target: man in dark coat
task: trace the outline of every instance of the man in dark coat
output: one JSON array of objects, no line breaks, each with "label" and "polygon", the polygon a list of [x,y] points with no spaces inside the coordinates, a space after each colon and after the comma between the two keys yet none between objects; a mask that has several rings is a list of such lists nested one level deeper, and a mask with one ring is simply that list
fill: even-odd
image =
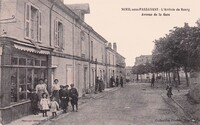
[{"label": "man in dark coat", "polygon": [[67,111],[68,104],[69,100],[69,94],[68,87],[70,86],[67,85],[65,86],[63,86],[63,90],[60,91],[60,96],[61,104],[61,108],[62,108],[64,113],[68,112]]},{"label": "man in dark coat", "polygon": [[116,85],[118,88],[119,83],[119,79],[117,75],[116,80]]},{"label": "man in dark coat", "polygon": [[154,87],[155,77],[153,73],[151,80],[151,87]]},{"label": "man in dark coat", "polygon": [[123,87],[123,79],[121,75],[120,80],[121,87]]},{"label": "man in dark coat", "polygon": [[31,102],[31,106],[32,112],[35,116],[36,115],[39,113],[39,109],[38,105],[39,101],[39,96],[37,94],[35,89],[31,89],[30,92],[31,90],[30,98]]},{"label": "man in dark coat", "polygon": [[63,85],[60,85],[59,95],[60,103],[58,103],[60,108],[62,109],[61,102],[61,93],[63,90]]},{"label": "man in dark coat", "polygon": [[95,83],[96,81],[95,88],[95,89],[96,94],[99,90],[99,83],[100,81],[98,76],[97,75],[96,79]]},{"label": "man in dark coat", "polygon": [[173,95],[172,92],[172,86],[168,84],[166,88],[167,92],[167,95],[170,99],[172,95]]},{"label": "man in dark coat", "polygon": [[71,99],[72,111],[73,113],[74,111],[74,106],[76,106],[76,113],[78,110],[78,92],[76,88],[74,88],[74,84],[69,85],[71,86],[71,90],[70,88],[69,93]]}]

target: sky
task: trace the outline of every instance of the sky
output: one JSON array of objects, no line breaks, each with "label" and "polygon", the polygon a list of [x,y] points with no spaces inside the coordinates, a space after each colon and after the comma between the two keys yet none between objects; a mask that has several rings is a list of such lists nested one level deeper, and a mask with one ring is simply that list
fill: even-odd
[{"label": "sky", "polygon": [[[117,50],[120,54],[126,58],[126,66],[134,66],[135,58],[141,55],[151,55],[154,47],[153,41],[168,34],[170,30],[177,26],[182,27],[186,21],[190,26],[194,26],[196,21],[200,18],[200,0],[64,0],[65,4],[85,3],[89,3],[90,7],[90,14],[85,15],[85,22],[94,28],[93,29],[106,39],[107,41],[112,43],[115,42],[117,43]],[[130,8],[132,11],[125,11],[121,8]],[[149,8],[157,8],[153,10],[155,11],[150,10],[146,10]],[[137,8],[145,8],[138,11]]]}]

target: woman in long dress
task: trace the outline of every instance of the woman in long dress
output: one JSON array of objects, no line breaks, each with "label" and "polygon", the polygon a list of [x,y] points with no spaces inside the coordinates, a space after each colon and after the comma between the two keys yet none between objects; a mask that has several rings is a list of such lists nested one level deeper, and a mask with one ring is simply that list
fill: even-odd
[{"label": "woman in long dress", "polygon": [[47,97],[49,95],[46,87],[43,80],[41,79],[40,78],[39,83],[40,84],[36,85],[36,93],[38,94],[39,100],[40,101],[42,97],[42,94],[45,93],[47,94]]}]

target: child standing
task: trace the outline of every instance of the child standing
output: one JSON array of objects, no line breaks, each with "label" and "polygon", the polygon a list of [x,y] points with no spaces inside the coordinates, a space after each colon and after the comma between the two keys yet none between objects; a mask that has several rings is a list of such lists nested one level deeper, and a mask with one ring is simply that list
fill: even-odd
[{"label": "child standing", "polygon": [[69,93],[71,99],[72,111],[73,113],[74,111],[74,106],[76,106],[76,113],[78,110],[78,92],[76,88],[74,88],[74,84],[69,85],[71,86],[71,90],[70,88]]},{"label": "child standing", "polygon": [[47,117],[47,112],[49,109],[49,99],[47,99],[47,94],[45,93],[43,93],[42,96],[40,103],[42,112],[43,112],[43,117]]},{"label": "child standing", "polygon": [[38,105],[39,101],[39,98],[37,94],[35,89],[31,89],[31,93],[30,97],[31,103],[32,113],[35,115],[37,115],[39,111]]},{"label": "child standing", "polygon": [[173,95],[172,92],[172,86],[168,84],[166,88],[167,92],[167,95],[170,99],[172,95]]},{"label": "child standing", "polygon": [[59,104],[57,102],[55,97],[53,97],[51,102],[50,103],[50,110],[52,113],[53,118],[54,117],[57,116],[57,112],[59,107]]}]

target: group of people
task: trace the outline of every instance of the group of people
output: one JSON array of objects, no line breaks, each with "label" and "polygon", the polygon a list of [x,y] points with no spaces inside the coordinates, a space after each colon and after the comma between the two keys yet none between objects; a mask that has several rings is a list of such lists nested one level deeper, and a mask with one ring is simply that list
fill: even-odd
[{"label": "group of people", "polygon": [[121,87],[123,87],[123,77],[121,75],[120,78],[117,76],[115,81],[114,77],[113,75],[110,79],[110,87],[114,87],[114,86],[118,87],[120,83]]},{"label": "group of people", "polygon": [[[32,110],[33,114],[37,115],[38,113],[42,111],[43,117],[46,117],[47,115],[47,111],[51,111],[52,113],[52,117],[57,116],[57,111],[60,109],[62,109],[64,114],[65,112],[66,114],[68,107],[68,103],[71,102],[72,107],[72,111],[79,111],[78,110],[78,92],[76,88],[74,88],[74,84],[70,84],[70,88],[71,87],[69,90],[69,85],[64,85],[66,86],[60,85],[58,84],[59,80],[57,79],[55,79],[51,89],[52,94],[50,95],[48,91],[47,90],[47,84],[42,80],[44,79],[40,79],[39,82],[39,84],[31,91],[31,95],[30,97]],[[76,107],[76,110],[75,109]]]}]

